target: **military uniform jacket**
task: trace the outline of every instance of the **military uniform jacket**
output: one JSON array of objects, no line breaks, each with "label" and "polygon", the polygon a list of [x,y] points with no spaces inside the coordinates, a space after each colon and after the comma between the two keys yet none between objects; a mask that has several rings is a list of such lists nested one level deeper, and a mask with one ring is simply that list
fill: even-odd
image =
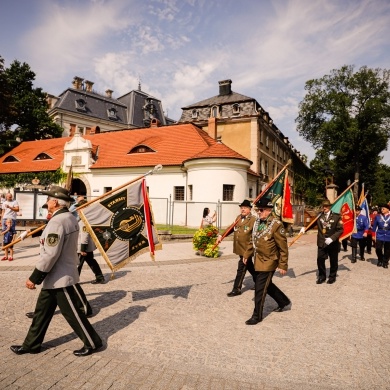
[{"label": "military uniform jacket", "polygon": [[364,215],[361,214],[356,217],[356,224],[357,232],[352,234],[352,237],[356,239],[360,239],[364,238],[363,235],[364,233],[368,233],[368,228],[369,230],[370,224],[369,219]]},{"label": "military uniform jacket", "polygon": [[40,238],[40,257],[32,274],[30,277],[30,281],[36,284],[41,284],[43,281],[43,289],[53,289],[65,287],[73,285],[79,282],[79,276],[77,268],[78,263],[77,248],[78,233],[79,233],[77,220],[65,207],[55,212],[47,224]]},{"label": "military uniform jacket", "polygon": [[240,214],[237,218],[238,222],[234,227],[230,228],[226,235],[230,235],[234,231],[233,248],[233,252],[238,255],[244,258],[248,258],[253,255],[254,251],[252,241],[252,232],[253,228],[256,218],[251,214],[243,219]]},{"label": "military uniform jacket", "polygon": [[334,242],[338,240],[338,238],[342,235],[343,231],[343,224],[342,219],[340,214],[334,213],[331,210],[329,216],[327,219],[322,211],[317,220],[318,233],[317,238],[317,247],[323,248],[327,246],[325,243],[325,239],[330,237]]},{"label": "military uniform jacket", "polygon": [[96,246],[89,233],[83,221],[81,219],[78,223],[79,227],[78,246],[77,253],[83,252],[93,252],[96,248]]},{"label": "military uniform jacket", "polygon": [[390,213],[386,215],[378,214],[377,214],[374,220],[373,227],[372,226],[374,239],[378,240],[379,241],[389,242],[390,240]]},{"label": "military uniform jacket", "polygon": [[255,250],[255,257],[254,266],[256,271],[274,271],[278,268],[288,271],[288,249],[286,232],[282,222],[276,218],[271,217],[264,223],[257,219],[253,230],[253,242]]}]

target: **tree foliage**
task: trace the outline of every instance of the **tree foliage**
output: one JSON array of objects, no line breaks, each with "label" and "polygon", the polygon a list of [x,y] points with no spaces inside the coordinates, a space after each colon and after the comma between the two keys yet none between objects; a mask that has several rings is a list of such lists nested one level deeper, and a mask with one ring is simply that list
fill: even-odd
[{"label": "tree foliage", "polygon": [[60,168],[55,171],[35,172],[30,172],[15,174],[0,174],[0,188],[11,188],[24,187],[27,185],[31,185],[33,179],[38,178],[40,185],[47,186],[58,183],[65,182],[67,177],[67,174],[63,172],[61,168]]},{"label": "tree foliage", "polygon": [[[371,69],[364,66],[354,73],[354,67],[345,65],[341,69],[335,70],[321,78],[307,81],[305,86],[306,94],[303,100],[299,105],[299,114],[296,120],[298,133],[306,140],[319,150],[321,156],[328,159],[328,165],[332,165],[336,184],[343,190],[347,185],[348,180],[353,181],[357,173],[358,179],[374,192],[376,181],[374,173],[379,169],[380,159],[379,154],[386,149],[390,136],[390,93],[389,88],[390,70]],[[321,161],[314,161],[317,165]]]},{"label": "tree foliage", "polygon": [[4,68],[4,60],[0,56],[0,156],[14,147],[20,142],[25,141],[37,140],[60,137],[63,131],[61,127],[52,121],[47,112],[47,104],[46,95],[41,88],[34,88],[33,83],[35,79],[35,74],[26,63],[21,63],[15,59],[8,68]]}]

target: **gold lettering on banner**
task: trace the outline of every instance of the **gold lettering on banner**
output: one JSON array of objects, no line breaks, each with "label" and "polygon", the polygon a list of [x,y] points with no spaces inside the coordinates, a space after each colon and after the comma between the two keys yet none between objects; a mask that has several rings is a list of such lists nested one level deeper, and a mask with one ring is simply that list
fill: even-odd
[{"label": "gold lettering on banner", "polygon": [[117,198],[110,202],[107,206],[109,208],[116,204],[117,203],[121,201],[122,201],[126,200],[126,197],[119,197],[121,198]]}]

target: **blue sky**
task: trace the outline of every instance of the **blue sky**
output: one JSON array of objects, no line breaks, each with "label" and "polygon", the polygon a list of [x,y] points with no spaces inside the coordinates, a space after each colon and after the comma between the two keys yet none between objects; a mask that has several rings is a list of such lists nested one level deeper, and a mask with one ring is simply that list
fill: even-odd
[{"label": "blue sky", "polygon": [[[94,89],[103,93],[107,89],[113,89],[115,98],[136,88],[140,79],[144,91],[162,100],[165,113],[177,121],[180,117],[182,107],[218,94],[218,81],[231,78],[233,91],[255,98],[269,113],[275,124],[290,140],[296,149],[312,159],[315,152],[309,143],[305,142],[296,131],[295,119],[298,113],[298,104],[303,98],[305,81],[315,78],[319,78],[344,65],[354,65],[356,70],[365,65],[372,68],[390,68],[390,0],[120,0],[1,0],[0,5],[0,53],[7,67],[14,59],[28,63],[36,75],[35,85],[56,96],[70,86],[74,75],[94,82]],[[385,163],[390,165],[390,150],[383,154]]]}]

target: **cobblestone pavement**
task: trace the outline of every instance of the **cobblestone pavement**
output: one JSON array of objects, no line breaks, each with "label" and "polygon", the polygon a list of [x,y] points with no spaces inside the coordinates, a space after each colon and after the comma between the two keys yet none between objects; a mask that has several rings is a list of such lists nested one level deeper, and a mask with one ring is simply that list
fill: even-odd
[{"label": "cobblestone pavement", "polygon": [[116,277],[110,281],[110,272],[101,257],[96,256],[106,274],[107,284],[92,285],[93,274],[86,264],[81,275],[84,289],[97,315],[90,319],[106,344],[102,351],[84,358],[76,358],[72,352],[82,346],[62,316],[55,315],[45,338],[44,349],[40,354],[16,356],[9,349],[10,345],[22,343],[31,321],[24,314],[34,308],[39,289],[30,292],[23,286],[38,257],[37,239],[27,239],[15,248],[14,262],[0,261],[1,284],[0,349],[0,389],[181,389],[390,389],[390,317],[389,270],[377,267],[375,254],[366,256],[369,261],[350,264],[350,252],[340,252],[337,283],[316,285],[316,234],[307,234],[290,247],[289,273],[283,278],[275,274],[274,281],[292,300],[292,309],[281,313],[271,312],[277,305],[267,296],[264,321],[256,326],[245,325],[253,310],[252,278],[246,277],[242,296],[230,298],[225,295],[231,290],[238,260],[232,253],[232,241],[224,241],[221,246],[221,258],[212,259],[196,256],[190,242],[164,243],[162,251],[156,252],[156,263],[146,253],[116,273]]}]

